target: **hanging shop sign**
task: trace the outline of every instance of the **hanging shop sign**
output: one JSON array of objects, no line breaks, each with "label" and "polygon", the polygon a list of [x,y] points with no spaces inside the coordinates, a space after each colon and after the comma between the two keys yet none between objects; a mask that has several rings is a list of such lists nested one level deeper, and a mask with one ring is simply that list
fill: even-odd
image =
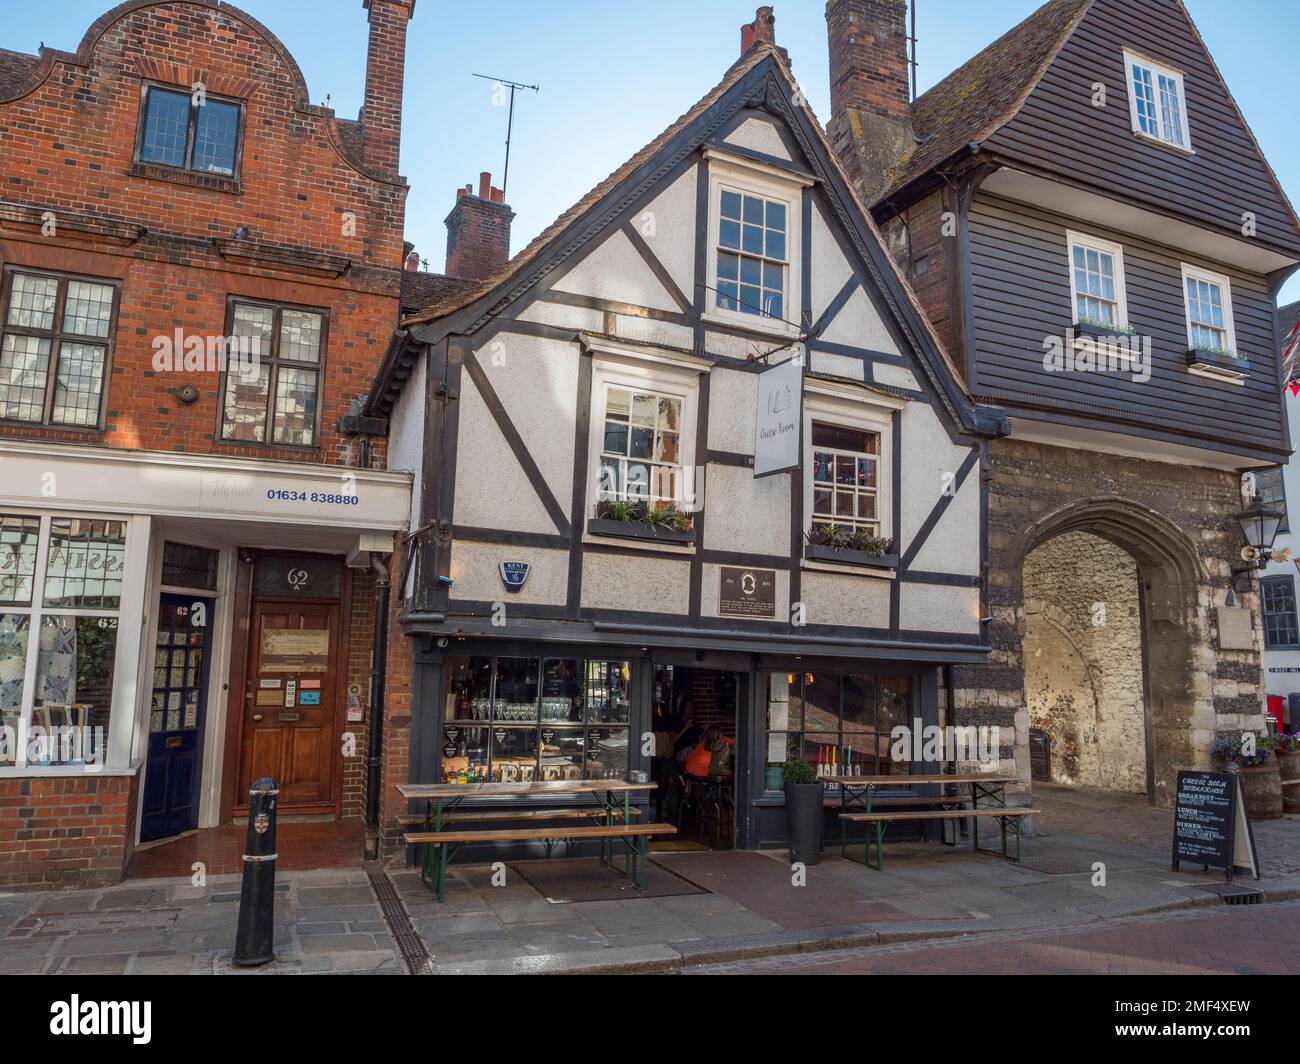
[{"label": "hanging shop sign", "polygon": [[800,429],[803,375],[803,361],[800,356],[759,374],[754,459],[754,477],[760,477],[789,471],[800,467],[801,437]]},{"label": "hanging shop sign", "polygon": [[719,614],[725,616],[759,619],[774,619],[776,615],[775,597],[776,581],[776,570],[726,567],[720,567]]}]

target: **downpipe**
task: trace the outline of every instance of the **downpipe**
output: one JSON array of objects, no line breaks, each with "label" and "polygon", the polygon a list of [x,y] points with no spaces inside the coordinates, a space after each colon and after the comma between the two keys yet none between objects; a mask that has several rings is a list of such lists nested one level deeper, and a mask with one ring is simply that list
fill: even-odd
[{"label": "downpipe", "polygon": [[388,621],[390,586],[389,573],[382,555],[370,553],[370,567],[375,576],[374,622],[369,700],[371,718],[368,736],[367,769],[366,826],[366,858],[377,859],[379,848],[379,801],[381,781],[383,725],[388,636]]}]

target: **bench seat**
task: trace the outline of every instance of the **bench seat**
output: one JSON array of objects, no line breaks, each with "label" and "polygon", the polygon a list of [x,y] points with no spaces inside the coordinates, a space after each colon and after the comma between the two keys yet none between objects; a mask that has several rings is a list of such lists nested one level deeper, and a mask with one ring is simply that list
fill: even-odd
[{"label": "bench seat", "polygon": [[[974,820],[996,818],[1001,822],[1002,857],[1010,859],[1007,850],[1007,827],[1009,822],[1014,827],[1016,847],[1015,861],[1020,861],[1021,821],[1028,816],[1038,814],[1040,810],[1023,807],[980,807],[968,809],[933,810],[902,810],[895,812],[845,812],[841,814],[841,821],[873,826],[876,846],[876,863],[871,862],[871,835],[868,834],[865,844],[865,861],[867,866],[883,872],[883,837],[886,826],[891,823],[921,820],[955,820],[967,818]],[[972,827],[974,849],[980,850],[977,824]]]}]

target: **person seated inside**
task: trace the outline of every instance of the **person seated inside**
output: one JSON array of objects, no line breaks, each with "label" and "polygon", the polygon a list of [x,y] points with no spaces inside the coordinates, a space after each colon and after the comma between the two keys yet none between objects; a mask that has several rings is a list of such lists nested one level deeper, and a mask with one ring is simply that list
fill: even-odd
[{"label": "person seated inside", "polygon": [[710,724],[704,730],[698,743],[688,754],[685,764],[685,772],[688,777],[700,780],[709,777],[730,776],[732,771],[734,740],[722,734],[715,725]]}]

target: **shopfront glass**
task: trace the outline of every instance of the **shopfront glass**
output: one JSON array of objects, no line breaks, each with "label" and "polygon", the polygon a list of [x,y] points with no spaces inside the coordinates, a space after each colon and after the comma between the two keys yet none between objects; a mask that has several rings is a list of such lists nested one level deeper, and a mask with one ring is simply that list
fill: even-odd
[{"label": "shopfront glass", "polygon": [[911,725],[911,677],[870,674],[846,674],[819,672],[780,672],[768,673],[767,764],[774,767],[788,760],[801,759],[813,765],[822,774],[874,775],[910,773],[909,761],[895,762],[890,755],[892,729],[899,725]]},{"label": "shopfront glass", "polygon": [[457,657],[449,658],[443,727],[441,779],[446,782],[520,782],[627,778],[630,727],[631,712],[631,664],[621,660],[525,657]]},{"label": "shopfront glass", "polygon": [[41,766],[103,764],[110,716],[125,565],[126,522],[93,518],[0,514],[0,727],[0,765],[15,765],[24,753],[26,762]]}]

